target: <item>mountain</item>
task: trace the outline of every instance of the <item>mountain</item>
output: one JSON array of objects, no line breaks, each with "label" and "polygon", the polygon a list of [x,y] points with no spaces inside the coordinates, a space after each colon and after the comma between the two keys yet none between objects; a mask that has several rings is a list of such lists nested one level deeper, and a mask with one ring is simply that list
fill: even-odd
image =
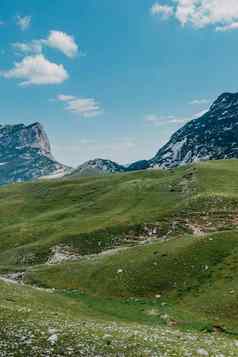
[{"label": "mountain", "polygon": [[147,160],[139,160],[141,161],[137,161],[127,166],[126,171],[132,171],[145,170],[149,168],[150,166],[150,162]]},{"label": "mountain", "polygon": [[199,161],[228,159],[233,158],[238,158],[238,93],[222,93],[215,101],[204,115],[189,122],[172,135],[168,143],[163,146],[151,160],[141,160],[130,164],[126,166],[122,166],[109,160],[96,159],[87,162],[80,166],[77,170],[73,172],[73,176],[89,176],[108,173],[126,172],[144,170],[151,168],[170,168],[184,165]]},{"label": "mountain", "polygon": [[144,170],[148,169],[151,165],[149,161],[145,160],[141,160],[124,166],[110,160],[102,159],[97,159],[91,160],[86,162],[78,167],[77,169],[72,172],[70,176],[78,177],[81,176],[93,176],[109,174],[135,171]]},{"label": "mountain", "polygon": [[192,120],[185,125],[174,134],[166,145],[161,148],[156,155],[150,162],[151,166],[156,167],[169,168],[204,160],[213,160],[234,158],[238,158],[238,93],[224,93],[213,103],[207,113],[206,113],[200,118]]},{"label": "mountain", "polygon": [[77,177],[80,176],[87,176],[102,175],[121,172],[125,172],[126,168],[125,167],[114,162],[110,160],[108,160],[97,158],[98,159],[90,160],[88,161],[79,166],[77,169],[72,172],[71,176]]},{"label": "mountain", "polygon": [[46,133],[40,123],[34,123],[26,127],[24,124],[0,126],[0,184],[5,184],[15,182],[29,181],[41,177],[47,176],[51,177],[62,176],[70,169],[56,161],[52,155],[49,141]]}]

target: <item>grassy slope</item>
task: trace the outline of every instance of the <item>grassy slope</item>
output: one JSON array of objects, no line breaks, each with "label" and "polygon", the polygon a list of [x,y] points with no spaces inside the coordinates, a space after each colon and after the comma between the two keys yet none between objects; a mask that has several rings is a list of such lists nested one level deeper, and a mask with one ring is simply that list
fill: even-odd
[{"label": "grassy slope", "polygon": [[[181,192],[170,192],[170,184],[179,181],[185,170],[180,171],[167,175],[163,172],[147,172],[74,180],[43,182],[10,186],[0,189],[0,250],[5,253],[0,256],[1,262],[13,264],[23,262],[31,262],[32,252],[38,254],[38,261],[44,260],[49,252],[49,248],[59,242],[69,243],[79,250],[80,254],[86,254],[98,252],[103,249],[118,244],[117,237],[121,231],[128,230],[128,225],[132,226],[149,221],[163,220],[175,206],[181,196]],[[25,260],[22,256],[28,256]]]},{"label": "grassy slope", "polygon": [[238,172],[238,162],[233,160],[199,164],[191,167],[167,171],[152,171],[68,180],[50,181],[12,185],[0,189],[0,259],[3,264],[30,264],[45,261],[50,253],[50,248],[59,243],[65,243],[71,245],[81,254],[97,253],[103,250],[123,243],[125,237],[122,233],[127,231],[138,233],[144,223],[150,223],[159,222],[162,235],[168,231],[171,224],[174,220],[181,221],[183,226],[187,219],[197,221],[204,225],[211,221],[216,229],[230,224],[229,215],[235,215],[238,209],[238,189],[236,183],[236,179]]},{"label": "grassy slope", "polygon": [[198,350],[207,350],[210,356],[224,355],[233,357],[237,356],[237,349],[236,342],[225,336],[219,335],[206,335],[194,332],[186,333],[180,332],[168,327],[151,327],[135,324],[127,324],[115,322],[111,323],[96,319],[85,317],[85,309],[81,302],[52,293],[37,290],[27,287],[0,282],[0,302],[1,306],[0,323],[0,356],[12,356],[16,357],[37,356],[61,357],[70,356],[114,356],[118,355],[131,357],[138,356],[144,357],[153,356],[160,356],[182,357],[186,355],[199,356]]},{"label": "grassy slope", "polygon": [[[237,301],[238,293],[238,231],[218,233],[199,238],[195,238],[190,236],[162,243],[156,243],[146,246],[134,247],[111,256],[102,256],[79,262],[69,263],[51,267],[47,266],[35,268],[27,274],[26,281],[42,286],[60,289],[78,289],[82,292],[100,299],[111,298],[117,298],[119,302],[129,298],[141,298],[145,304],[145,313],[153,308],[158,309],[161,313],[151,322],[157,322],[164,313],[170,311],[172,314],[170,319],[176,319],[179,324],[188,326],[196,321],[200,321],[205,325],[217,325],[229,331],[234,331],[238,333],[238,305]],[[139,320],[140,312],[135,309],[134,313]],[[105,313],[108,307],[103,303]],[[161,295],[160,299],[156,299],[156,295]],[[166,308],[161,309],[165,302]]]},{"label": "grassy slope", "polygon": [[[207,329],[211,326],[218,326],[229,332],[238,333],[237,314],[237,298],[238,242],[236,229],[238,213],[238,160],[203,163],[170,171],[151,171],[90,178],[71,179],[11,185],[0,189],[0,258],[2,271],[22,269],[22,265],[33,265],[45,262],[52,247],[60,243],[69,244],[82,255],[97,253],[114,246],[125,245],[126,233],[135,236],[142,234],[144,224],[159,224],[161,236],[174,226],[173,236],[180,233],[180,239],[173,239],[167,242],[157,242],[124,250],[114,255],[102,256],[56,266],[35,266],[27,271],[26,281],[48,287],[59,288],[60,296],[54,294],[48,299],[46,293],[29,290],[32,301],[25,302],[25,287],[14,287],[17,292],[11,291],[12,286],[1,285],[0,293],[2,310],[0,316],[4,327],[8,322],[13,330],[25,320],[27,326],[37,326],[41,330],[41,320],[44,327],[50,320],[70,331],[75,318],[79,321],[86,316],[93,317],[99,324],[92,338],[93,325],[88,320],[87,327],[75,324],[75,341],[80,333],[83,340],[88,342],[86,349],[97,345],[97,352],[112,353],[111,344],[103,343],[102,335],[107,329],[100,319],[114,319],[118,324],[113,332],[117,337],[112,339],[119,346],[117,352],[126,344],[133,355],[142,349],[128,345],[128,335],[135,329],[120,327],[119,320],[159,325],[175,325],[184,328]],[[138,344],[143,349],[163,348],[175,356],[184,356],[182,349],[191,343],[192,336],[180,343],[171,337],[174,342],[160,346],[158,340],[148,341],[148,331],[142,331]],[[231,230],[200,238],[189,236],[181,237],[181,233],[187,229],[186,223],[208,231]],[[220,349],[220,340],[216,336],[217,351],[232,356],[236,353],[227,340],[228,350]],[[62,330],[63,337],[60,349],[75,342]],[[17,308],[25,303],[32,310],[29,316]],[[5,338],[11,340],[11,335],[3,337],[12,329],[0,330],[0,343]],[[39,294],[43,294],[44,307],[42,303],[37,311]],[[50,349],[49,342],[44,341],[45,347]],[[41,341],[38,330],[36,340]],[[18,296],[11,301],[11,294]],[[58,307],[52,307],[55,300]],[[66,307],[67,315],[63,316]]]}]

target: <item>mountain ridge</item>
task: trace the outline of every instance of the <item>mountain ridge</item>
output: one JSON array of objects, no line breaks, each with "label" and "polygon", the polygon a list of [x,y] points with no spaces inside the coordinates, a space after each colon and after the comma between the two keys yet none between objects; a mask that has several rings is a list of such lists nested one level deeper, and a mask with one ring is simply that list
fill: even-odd
[{"label": "mountain ridge", "polygon": [[200,117],[192,120],[187,123],[173,134],[167,143],[159,149],[155,156],[148,160],[140,160],[125,166],[107,159],[98,158],[87,161],[74,170],[60,163],[53,157],[49,139],[41,123],[37,122],[27,125],[22,124],[12,125],[0,125],[0,184],[33,180],[40,178],[58,178],[70,173],[73,177],[88,176],[93,176],[144,170],[156,168],[166,169],[189,164],[199,161],[238,158],[238,93],[234,93],[224,92],[213,102],[207,112]]},{"label": "mountain ridge", "polygon": [[[114,162],[114,169],[113,173],[120,172],[126,172],[143,170],[157,168],[166,169],[193,163],[194,162],[208,160],[218,160],[234,158],[238,158],[238,93],[224,92],[213,102],[207,112],[197,118],[191,120],[173,134],[167,143],[159,149],[155,156],[148,160],[140,160],[132,163],[126,166],[120,165]],[[79,167],[86,165],[90,166],[94,160],[91,160]],[[109,168],[102,173],[112,173]],[[103,160],[106,167],[106,160]],[[117,171],[117,164],[120,169]]]},{"label": "mountain ridge", "polygon": [[223,159],[238,158],[238,93],[231,93],[225,92],[218,97],[212,104],[207,112],[200,117],[192,120],[186,124],[172,135],[170,139],[157,153],[150,161],[152,167],[170,168],[183,165],[198,161]]}]

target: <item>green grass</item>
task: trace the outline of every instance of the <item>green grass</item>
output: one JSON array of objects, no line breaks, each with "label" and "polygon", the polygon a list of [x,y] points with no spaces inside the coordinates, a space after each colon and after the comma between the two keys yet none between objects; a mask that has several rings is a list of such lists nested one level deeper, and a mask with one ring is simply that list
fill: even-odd
[{"label": "green grass", "polygon": [[175,220],[174,233],[178,234],[188,230],[186,226],[187,220],[200,224],[209,230],[209,224],[215,230],[233,228],[233,218],[238,212],[238,188],[236,184],[236,179],[238,172],[238,161],[233,160],[199,164],[168,171],[151,171],[86,178],[48,181],[11,185],[0,189],[0,260],[5,265],[30,265],[47,261],[52,247],[58,244],[66,244],[73,247],[80,255],[96,253],[112,247],[125,244],[129,233],[135,241],[139,235],[143,234],[144,223],[159,224],[161,237],[171,230],[171,226]]},{"label": "green grass", "polygon": [[[238,334],[238,229],[238,160],[227,160],[201,163],[167,171],[157,170],[87,178],[59,180],[10,185],[0,188],[0,274],[17,271],[25,271],[25,283],[55,290],[50,292],[33,289],[29,287],[0,283],[0,351],[10,347],[13,339],[22,352],[19,356],[31,355],[34,351],[34,345],[40,356],[53,348],[52,355],[67,356],[72,347],[75,354],[85,356],[97,354],[107,355],[126,352],[128,356],[153,354],[167,352],[169,356],[185,356],[185,346],[192,356],[197,356],[196,348],[203,347],[213,355],[237,356],[237,348],[227,336],[208,334],[209,331],[222,331],[233,337]],[[51,266],[45,264],[52,253],[52,248],[61,245],[66,246],[81,257],[79,261]],[[53,346],[49,341],[48,323],[59,331],[60,341]],[[21,341],[18,329],[34,336],[29,346]],[[146,244],[138,244],[142,240],[149,240],[148,227],[158,229],[158,235]],[[118,247],[123,249],[110,254],[96,254]],[[200,237],[192,235],[192,231],[201,231],[207,234]],[[7,349],[9,356],[13,350]],[[135,329],[139,337],[134,336]]]},{"label": "green grass", "polygon": [[[36,267],[27,273],[26,282],[49,288],[79,290],[80,292],[98,299],[102,309],[106,312],[108,305],[112,304],[112,312],[114,308],[112,301],[113,297],[123,303],[133,302],[137,298],[141,299],[147,310],[151,309],[150,303],[161,312],[157,315],[164,315],[164,308],[161,310],[165,302],[166,310],[171,310],[172,315],[171,319],[180,320],[179,325],[188,325],[201,321],[206,324],[217,325],[224,329],[238,333],[238,306],[237,302],[238,292],[238,231],[216,233],[203,237],[195,238],[190,236],[165,242],[130,248],[111,256],[102,256],[77,262],[51,266]],[[133,319],[141,319],[140,312],[135,308]],[[143,316],[141,320],[157,320],[150,317]],[[106,303],[101,300],[111,298]],[[115,305],[116,316],[118,309]],[[156,299],[157,294],[162,297]]]},{"label": "green grass", "polygon": [[186,355],[199,356],[199,350],[205,350],[211,356],[225,355],[233,357],[237,356],[237,342],[229,337],[219,334],[211,335],[195,332],[181,332],[167,326],[160,326],[154,327],[136,323],[125,323],[115,320],[113,323],[100,318],[99,314],[90,314],[80,297],[77,299],[63,296],[53,292],[40,291],[32,288],[0,282],[0,304],[1,308],[0,319],[0,341],[1,355],[22,357],[31,356],[86,356],[114,356],[119,355],[131,357],[136,356],[145,357],[155,355],[165,355],[173,357],[182,357]]},{"label": "green grass", "polygon": [[[12,264],[27,263],[45,261],[51,247],[60,242],[72,245],[82,254],[96,253],[104,249],[120,244],[122,237],[121,232],[149,221],[163,220],[176,203],[181,193],[169,193],[170,182],[177,180],[180,174],[171,174],[169,178],[162,172],[153,172],[127,175],[117,175],[98,178],[44,182],[28,184],[19,184],[0,189],[0,248],[3,253],[0,257],[2,262]],[[116,235],[120,238],[115,239]]]}]

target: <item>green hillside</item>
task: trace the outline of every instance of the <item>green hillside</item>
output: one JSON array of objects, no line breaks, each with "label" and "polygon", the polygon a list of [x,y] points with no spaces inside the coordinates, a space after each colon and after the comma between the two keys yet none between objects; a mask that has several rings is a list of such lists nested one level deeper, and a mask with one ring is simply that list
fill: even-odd
[{"label": "green hillside", "polygon": [[168,171],[155,170],[128,174],[122,174],[88,178],[46,181],[32,183],[11,185],[0,189],[0,259],[2,264],[19,265],[26,265],[44,262],[49,258],[51,248],[58,244],[66,244],[70,246],[81,255],[97,253],[105,249],[120,245],[137,243],[138,237],[145,235],[145,224],[157,225],[159,237],[191,231],[190,225],[198,225],[206,232],[229,228],[236,222],[238,188],[237,184],[238,162],[232,160],[200,164]]},{"label": "green hillside", "polygon": [[[33,287],[1,281],[1,307],[0,320],[9,328],[0,330],[0,341],[16,338],[16,343],[27,351],[15,330],[32,328],[38,330],[32,334],[38,337],[32,340],[31,348],[35,345],[41,352],[51,348],[61,356],[69,355],[66,347],[78,353],[79,347],[76,342],[79,337],[89,355],[94,353],[90,349],[94,344],[97,353],[107,355],[123,352],[123,346],[127,346],[126,355],[151,356],[146,351],[153,353],[168,352],[172,356],[184,356],[185,350],[193,356],[199,356],[198,350],[203,348],[213,356],[223,355],[236,356],[238,352],[236,341],[238,330],[238,283],[237,279],[238,265],[238,160],[227,160],[201,163],[168,171],[154,170],[95,177],[75,178],[10,185],[0,189],[0,278],[15,272],[24,272],[24,283]],[[51,344],[47,327],[49,322],[54,325],[52,329],[60,330],[60,342]],[[114,330],[104,339],[108,329]],[[152,336],[158,336],[148,339],[149,328]],[[60,259],[74,259],[75,261],[62,261]],[[39,338],[41,328],[45,335]],[[14,330],[13,335],[5,335]],[[132,335],[136,329],[138,335]],[[71,335],[66,331],[73,330]]]},{"label": "green hillside", "polygon": [[59,356],[115,356],[119,355],[132,357],[137,356],[159,356],[163,355],[181,357],[189,353],[193,356],[200,356],[200,351],[206,351],[211,356],[223,355],[228,356],[237,356],[237,342],[229,337],[221,334],[209,335],[197,332],[185,332],[176,330],[168,326],[160,325],[154,327],[142,324],[114,321],[106,321],[104,315],[91,312],[83,303],[69,297],[65,297],[54,292],[41,291],[31,288],[8,283],[0,282],[0,299],[1,303],[0,322],[0,351],[2,356],[26,357],[31,356],[48,356],[52,357]]},{"label": "green hillside", "polygon": [[237,275],[238,269],[238,231],[219,233],[197,238],[189,236],[162,243],[157,243],[131,248],[121,251],[114,255],[101,256],[72,263],[67,263],[50,267],[46,266],[34,269],[26,275],[26,282],[49,288],[78,290],[82,293],[99,299],[116,298],[122,301],[131,298],[144,300],[145,312],[151,310],[151,300],[153,300],[153,308],[158,310],[157,319],[166,313],[171,314],[170,319],[182,326],[188,326],[200,321],[204,328],[216,326],[229,332],[238,332],[238,279]]}]

